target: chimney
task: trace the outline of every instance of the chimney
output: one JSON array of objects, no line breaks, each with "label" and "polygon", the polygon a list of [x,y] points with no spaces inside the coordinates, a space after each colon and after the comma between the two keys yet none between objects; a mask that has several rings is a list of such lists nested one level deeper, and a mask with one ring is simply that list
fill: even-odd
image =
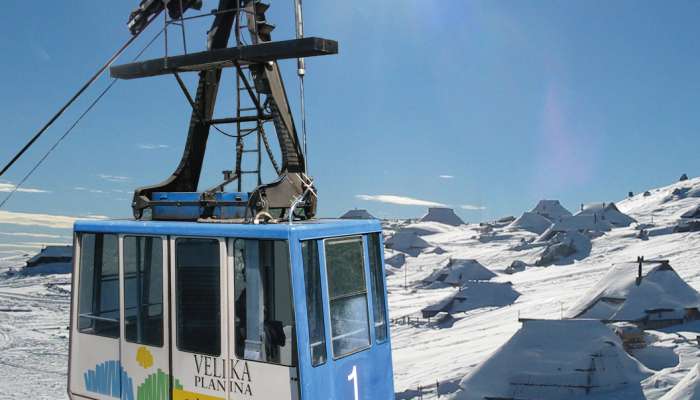
[{"label": "chimney", "polygon": [[636,284],[638,287],[641,283],[642,279],[642,268],[644,261],[644,257],[642,256],[637,258],[638,266],[638,272],[636,280]]}]

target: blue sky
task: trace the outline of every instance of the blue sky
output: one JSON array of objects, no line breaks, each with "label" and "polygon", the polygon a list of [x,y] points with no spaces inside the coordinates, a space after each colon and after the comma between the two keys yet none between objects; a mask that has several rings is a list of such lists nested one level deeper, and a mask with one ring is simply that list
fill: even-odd
[{"label": "blue sky", "polygon": [[[366,208],[380,217],[420,217],[426,207],[387,203],[385,194],[454,206],[468,222],[521,213],[542,198],[558,198],[572,210],[584,202],[618,200],[630,192],[670,183],[682,174],[700,175],[696,152],[699,147],[700,49],[699,1],[443,1],[381,0],[331,1],[305,0],[306,35],[338,39],[340,55],[308,60],[307,100],[311,171],[319,188],[321,216],[336,216],[350,208]],[[185,140],[189,107],[172,76],[120,82],[25,185],[39,191],[18,193],[2,211],[78,216],[91,214],[117,217],[130,215],[131,191],[137,186],[159,182],[176,167]],[[128,37],[125,20],[138,1],[100,2],[89,1],[49,2],[28,9],[25,1],[7,1],[0,16],[0,74],[3,92],[0,118],[3,122],[0,161],[5,162]],[[19,179],[109,81],[104,76],[0,182],[0,191]],[[202,185],[212,184],[233,164],[234,142],[213,132]],[[273,35],[279,39],[292,37],[292,1],[273,0],[267,18],[278,26]],[[233,75],[225,75],[217,115],[230,115]],[[298,110],[297,82],[293,62],[284,62],[283,67],[294,110]],[[189,49],[203,49],[205,24],[193,23],[187,26]],[[128,62],[156,31],[154,25],[121,59]],[[147,58],[161,57],[164,48],[159,40],[147,54]],[[204,0],[206,11],[216,7],[216,2]],[[191,74],[186,80],[192,89],[195,80]]]}]

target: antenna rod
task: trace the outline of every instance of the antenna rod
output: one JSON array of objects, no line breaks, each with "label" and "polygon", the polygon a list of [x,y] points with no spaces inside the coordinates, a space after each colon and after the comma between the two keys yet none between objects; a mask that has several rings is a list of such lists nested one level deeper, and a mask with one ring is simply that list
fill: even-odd
[{"label": "antenna rod", "polygon": [[[305,60],[302,56],[297,59],[297,71],[300,81],[300,103],[302,123],[303,149],[305,161],[305,173],[308,173],[309,167],[309,161],[307,145],[307,135],[306,124],[305,105],[304,82],[305,71]],[[304,36],[303,23],[302,0],[294,0],[295,6],[295,16],[296,38],[301,40]]]}]

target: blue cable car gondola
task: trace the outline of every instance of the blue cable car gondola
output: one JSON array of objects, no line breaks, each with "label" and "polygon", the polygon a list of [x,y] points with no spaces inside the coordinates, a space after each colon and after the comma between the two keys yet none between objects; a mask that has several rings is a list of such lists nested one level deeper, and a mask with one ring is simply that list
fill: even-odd
[{"label": "blue cable car gondola", "polygon": [[321,220],[290,224],[212,224],[166,221],[82,221],[75,224],[76,253],[73,288],[69,387],[72,398],[173,399],[389,399],[393,397],[392,363],[383,268],[381,227],[377,221]]},{"label": "blue cable car gondola", "polygon": [[[298,58],[298,74],[303,75],[303,57],[338,53],[336,41],[302,37],[300,1],[296,2],[298,39],[273,43],[265,16],[268,6],[258,0],[220,0],[209,35],[207,51],[111,67],[112,77],[124,79],[173,74],[193,110],[182,162],[163,183],[136,189],[132,204],[135,220],[76,222],[75,226],[68,396],[73,399],[206,400],[234,399],[283,400],[387,400],[394,396],[381,226],[377,220],[316,220],[316,189],[306,173],[305,154],[298,138],[277,61],[284,58]],[[210,189],[197,192],[209,130],[222,124],[236,125],[236,170],[224,172],[224,182]],[[197,0],[143,0],[128,22],[132,34],[137,35],[162,12],[167,12],[165,27],[176,22],[184,29],[183,11],[201,5]],[[214,119],[214,107],[223,68],[234,67],[238,93],[236,116]],[[260,155],[264,143],[279,178],[267,185],[261,182]],[[257,137],[257,169],[245,171],[242,166],[245,139]],[[279,164],[273,159],[263,124],[273,122],[282,158]],[[191,96],[179,74],[199,70],[199,82],[195,96]],[[257,186],[250,193],[241,191],[244,174],[257,174]],[[243,42],[240,31],[247,28],[252,43]],[[237,192],[224,192],[225,186],[238,182]],[[236,37],[236,47],[226,47],[231,35]],[[249,95],[248,107],[241,102],[241,95]]]}]

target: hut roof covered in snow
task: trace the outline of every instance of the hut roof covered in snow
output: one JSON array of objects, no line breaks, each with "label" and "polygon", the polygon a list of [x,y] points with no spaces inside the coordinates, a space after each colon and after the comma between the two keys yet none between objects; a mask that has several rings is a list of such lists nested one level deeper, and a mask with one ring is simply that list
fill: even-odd
[{"label": "hut roof covered in snow", "polygon": [[339,218],[344,219],[377,219],[377,218],[370,214],[367,210],[363,209],[354,209],[348,211]]},{"label": "hut roof covered in snow", "polygon": [[599,321],[591,320],[527,320],[514,336],[460,382],[461,390],[454,398],[461,400],[482,400],[486,398],[505,398],[563,400],[614,392],[620,394],[615,398],[628,398],[617,391],[635,390],[641,391],[638,382],[650,375],[651,371],[627,354],[620,339],[606,326]]},{"label": "hut roof covered in snow", "polygon": [[558,200],[541,200],[535,207],[531,212],[536,213],[554,222],[559,221],[564,218],[569,217],[572,215],[567,209],[562,206]]},{"label": "hut roof covered in snow", "polygon": [[700,205],[699,205],[692,208],[686,212],[681,215],[681,218],[686,219],[700,219]]},{"label": "hut roof covered in snow", "polygon": [[423,249],[430,247],[430,244],[423,239],[414,232],[410,231],[399,230],[385,242],[386,247],[394,250],[401,251],[413,256],[417,256]]},{"label": "hut roof covered in snow", "polygon": [[534,233],[541,234],[545,232],[552,224],[550,220],[543,216],[534,212],[525,212],[518,218],[510,224],[509,223],[508,228],[515,229],[520,229]]},{"label": "hut roof covered in snow", "polygon": [[400,230],[407,232],[415,232],[419,236],[425,236],[440,233],[454,232],[457,228],[453,226],[443,224],[443,223],[434,222],[430,221],[431,222],[419,222],[413,223],[405,226]]},{"label": "hut roof covered in snow", "polygon": [[467,283],[456,292],[441,300],[437,303],[424,308],[422,312],[424,318],[430,318],[441,312],[445,312],[451,314],[459,313],[485,307],[501,307],[513,304],[520,294],[512,288],[511,282],[494,282],[472,281]]},{"label": "hut roof covered in snow", "polygon": [[606,275],[567,312],[567,316],[571,318],[591,318],[609,321],[642,321],[659,317],[654,315],[663,310],[667,318],[676,319],[682,319],[686,309],[700,307],[700,294],[685,282],[666,261],[653,261],[643,265],[641,278],[639,279],[639,263],[624,263],[614,265]]},{"label": "hut roof covered in snow", "polygon": [[558,222],[556,222],[543,233],[538,239],[538,241],[546,241],[552,238],[556,233],[563,232],[577,232],[581,233],[588,232],[607,232],[611,230],[612,226],[608,221],[600,219],[595,215],[577,215],[568,217]]},{"label": "hut roof covered in snow", "polygon": [[583,208],[576,216],[586,215],[590,216],[594,216],[609,223],[615,227],[626,227],[637,221],[635,219],[621,212],[614,203],[610,202],[611,203],[596,203],[585,205]]},{"label": "hut roof covered in snow", "polygon": [[447,225],[456,226],[463,225],[464,221],[455,213],[453,209],[444,207],[430,207],[426,215],[421,218],[420,222],[429,222],[429,221],[442,223]]},{"label": "hut roof covered in snow", "polygon": [[69,245],[58,246],[54,245],[45,247],[37,254],[28,260],[25,264],[29,267],[37,266],[41,264],[56,263],[68,263],[72,261],[73,253],[73,246]]},{"label": "hut roof covered in snow", "polygon": [[477,261],[472,259],[451,259],[447,266],[437,269],[422,281],[430,288],[437,288],[449,286],[456,286],[460,287],[471,281],[487,281],[497,275],[485,267]]}]

